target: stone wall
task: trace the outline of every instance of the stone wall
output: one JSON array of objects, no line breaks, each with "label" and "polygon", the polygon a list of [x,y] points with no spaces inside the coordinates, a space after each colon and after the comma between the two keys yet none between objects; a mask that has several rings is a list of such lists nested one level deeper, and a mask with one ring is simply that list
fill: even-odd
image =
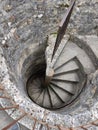
[{"label": "stone wall", "polygon": [[[10,55],[10,59],[7,61],[12,63],[13,59],[14,61],[13,56],[16,50],[29,43],[27,42],[31,41],[32,43],[36,41],[37,42],[42,43],[45,37],[51,33],[56,33],[58,28],[58,25],[65,13],[67,8],[68,8],[70,1],[68,0],[46,0],[48,1],[42,0],[37,0],[39,1],[31,0],[0,0],[0,39],[1,45],[7,53],[6,52],[7,59],[8,59]],[[66,33],[73,34],[87,35],[91,34],[98,35],[98,1],[96,0],[77,0],[76,3],[70,22],[69,26]]]}]

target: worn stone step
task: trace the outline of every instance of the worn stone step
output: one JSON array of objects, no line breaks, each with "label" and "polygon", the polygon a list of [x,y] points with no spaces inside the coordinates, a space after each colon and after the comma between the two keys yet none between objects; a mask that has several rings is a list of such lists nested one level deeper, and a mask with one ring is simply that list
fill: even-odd
[{"label": "worn stone step", "polygon": [[39,78],[35,78],[37,79],[35,80],[31,78],[28,83],[30,88],[31,86],[32,88],[32,83],[33,85],[33,89],[36,89],[36,85],[38,90],[39,89],[40,89],[41,80],[40,82]]},{"label": "worn stone step", "polygon": [[55,71],[54,69],[55,73],[54,75],[55,75],[65,72],[74,71],[79,69],[79,67],[75,61],[73,60],[70,61],[66,63],[61,66],[58,67],[60,68],[56,68]]},{"label": "worn stone step", "polygon": [[60,106],[62,103],[60,99],[58,98],[57,97],[57,96],[54,92],[54,90],[53,92],[49,86],[48,88],[50,95],[51,103],[53,104],[53,108]]},{"label": "worn stone step", "polygon": [[78,59],[83,67],[85,72],[88,74],[92,72],[94,72],[95,68],[92,62],[84,50],[82,49],[74,43],[70,41],[69,41],[65,48],[64,49],[62,55],[60,55],[60,58],[59,56],[58,60],[55,65],[54,69],[65,63],[69,60],[74,57],[78,58]]},{"label": "worn stone step", "polygon": [[[28,91],[29,94],[33,96],[35,96],[37,94],[38,95],[41,91],[42,90],[36,87],[36,89],[34,85],[30,85],[32,86],[29,86]],[[33,89],[33,87],[34,87],[34,88]]]},{"label": "worn stone step", "polygon": [[43,106],[43,103],[45,94],[45,90],[43,90],[40,94],[36,100],[37,103]]},{"label": "worn stone step", "polygon": [[[68,102],[68,101],[71,97],[72,96],[68,93],[59,88],[58,88],[51,84],[52,85],[50,85],[53,90],[59,97],[62,101],[63,102]],[[58,97],[57,98],[58,100]]]},{"label": "worn stone step", "polygon": [[[29,88],[28,86],[28,92],[32,99],[36,100],[40,94],[42,90],[41,90],[40,86],[41,82],[39,79],[33,80],[31,79],[33,78],[31,78],[28,83]],[[37,87],[36,88],[36,86],[37,86]]]},{"label": "worn stone step", "polygon": [[53,108],[53,104],[51,94],[51,89],[50,91],[48,86],[47,89],[47,91],[48,93],[51,106],[51,108]]},{"label": "worn stone step", "polygon": [[[91,73],[95,71],[95,69],[94,65],[89,57],[86,52],[74,43],[70,42],[69,45],[70,48],[74,48],[72,49],[77,52],[77,57],[76,55],[77,58],[80,62],[83,68],[85,73],[87,74]],[[70,53],[70,52],[69,51],[69,53]]]},{"label": "worn stone step", "polygon": [[41,90],[39,92],[35,93],[29,93],[30,97],[34,100],[35,100],[40,96]]},{"label": "worn stone step", "polygon": [[74,50],[71,51],[69,47],[66,47],[69,45],[65,45],[67,46],[63,49],[61,56],[60,54],[60,58],[59,56],[58,59],[54,66],[54,70],[63,64],[66,64],[66,62],[71,61],[74,57],[75,59],[75,57],[77,54],[77,52],[72,51]]},{"label": "worn stone step", "polygon": [[62,89],[71,93],[72,94],[76,93],[74,92],[76,91],[74,90],[78,88],[75,88],[77,86],[73,87],[75,86],[71,83],[68,83],[60,82],[51,81],[50,84],[52,84],[58,86]]},{"label": "worn stone step", "polygon": [[[62,94],[61,96],[59,92],[57,87],[55,90],[55,86],[51,84],[48,86],[52,89],[50,90],[53,91],[56,95],[57,96],[57,100],[60,100],[62,104],[63,102],[64,104],[64,101],[62,97]],[[62,93],[64,93],[63,90]],[[60,90],[60,89],[59,88],[59,90]]]},{"label": "worn stone step", "polygon": [[47,106],[48,107],[52,107],[49,95],[47,88],[45,91],[45,94],[43,102],[43,106],[46,107]]},{"label": "worn stone step", "polygon": [[56,76],[52,77],[54,78],[52,79],[61,80],[72,82],[79,82],[79,78],[77,74],[75,73],[67,73],[67,74]]}]

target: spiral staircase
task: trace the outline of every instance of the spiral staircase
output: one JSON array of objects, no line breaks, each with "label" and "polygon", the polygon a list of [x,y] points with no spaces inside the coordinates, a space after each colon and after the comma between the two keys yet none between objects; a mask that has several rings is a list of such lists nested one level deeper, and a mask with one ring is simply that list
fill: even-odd
[{"label": "spiral staircase", "polygon": [[[71,127],[62,126],[60,122],[56,121],[55,116],[60,120],[65,123],[66,121],[65,115],[61,115],[60,110],[63,110],[63,112],[76,105],[77,101],[80,100],[82,93],[86,88],[87,78],[91,73],[95,72],[98,67],[98,37],[90,36],[85,36],[85,41],[83,36],[75,36],[77,37],[72,36],[67,38],[64,36],[71,14],[76,0],[73,0],[67,12],[66,16],[61,23],[58,32],[56,36],[53,34],[49,36],[48,43],[48,48],[46,44],[40,47],[35,44],[32,48],[28,47],[23,50],[20,55],[19,60],[17,63],[14,77],[17,85],[12,88],[12,82],[10,82],[8,71],[9,71],[4,60],[3,53],[0,52],[1,64],[0,72],[2,77],[5,71],[6,75],[3,80],[2,85],[0,85],[0,112],[1,110],[0,117],[5,117],[2,119],[0,119],[0,130],[26,130],[30,129],[35,130],[75,130],[79,129],[88,130],[88,126],[98,126],[98,119],[86,125],[81,125],[77,127],[69,126]],[[52,126],[49,119],[49,118],[52,114],[55,115],[52,119],[56,123]],[[22,122],[23,126],[17,122]],[[2,65],[6,68],[4,71]],[[38,118],[36,115],[40,112]],[[14,88],[18,85],[18,89]],[[20,89],[21,86],[25,88]],[[58,111],[60,114],[56,115]],[[39,116],[43,113],[42,117]],[[95,42],[92,44],[93,40]],[[33,110],[31,111],[31,106]],[[63,121],[63,116],[65,117]],[[71,122],[74,120],[72,118]],[[8,81],[8,84],[5,83]],[[47,122],[48,119],[50,122]],[[18,92],[22,90],[22,92]],[[29,103],[30,106],[28,107]]]},{"label": "spiral staircase", "polygon": [[[31,63],[30,68],[33,66],[33,70],[29,77],[28,78],[26,86],[27,88],[28,95],[33,102],[42,107],[46,110],[48,109],[56,112],[62,109],[65,111],[72,107],[79,99],[79,96],[82,95],[83,90],[86,89],[86,81],[89,74],[94,73],[98,66],[98,54],[97,50],[98,46],[98,38],[93,36],[87,36],[85,37],[86,41],[83,41],[83,36],[80,36],[76,37],[70,37],[67,41],[65,36],[64,40],[58,48],[58,50],[55,54],[52,60],[51,64],[47,63],[51,61],[50,59],[49,61],[47,61],[45,54],[45,49],[40,50],[40,54],[38,50],[37,49],[36,55],[36,59],[34,58],[34,67]],[[4,105],[0,107],[0,110],[4,110],[5,111],[0,114],[3,118],[0,121],[2,124],[0,128],[3,130],[11,129],[11,130],[16,127],[19,130],[18,126],[20,126],[16,123],[22,119],[25,119],[25,117],[29,120],[29,116],[27,116],[27,113],[24,113],[19,106],[15,101],[14,105],[11,98],[10,100],[9,94],[7,94],[6,89],[1,86],[0,87],[0,92],[1,94],[0,99],[2,99],[2,102],[0,102]],[[48,124],[43,124],[46,122],[42,122],[38,121],[35,117],[32,118],[34,119],[29,121],[32,122],[32,124],[33,130],[37,129],[41,129],[43,130],[45,128],[46,130],[51,129],[49,130],[57,129],[66,130],[66,128],[56,126],[52,126]],[[8,117],[10,116],[5,113],[4,113],[6,110],[8,114],[8,111],[12,109],[12,111],[10,111],[11,116],[15,114],[18,110],[19,112],[17,118],[14,120]],[[53,72],[49,78],[49,82],[45,82],[46,74],[46,70],[50,71],[48,72]],[[79,126],[79,128],[84,130],[86,126]],[[21,129],[25,130],[27,128],[20,125]],[[39,60],[39,57],[42,57],[43,60]],[[97,125],[96,122],[93,122],[93,125]],[[52,53],[49,56],[50,58],[51,59]],[[30,50],[25,51],[30,53]],[[37,125],[37,122],[42,125]],[[95,41],[93,45],[92,41]],[[36,53],[33,53],[33,57],[35,54]],[[55,39],[55,36],[52,37]],[[5,65],[3,64],[2,68]],[[36,46],[35,48],[32,48],[35,50]],[[39,126],[39,128],[35,127]],[[20,58],[23,59],[23,57]],[[64,43],[65,40],[65,45]],[[43,55],[44,52],[44,57]],[[43,62],[38,62],[41,61]]]},{"label": "spiral staircase", "polygon": [[[37,76],[32,76],[28,79],[27,86],[28,95],[34,102],[42,107],[53,110],[67,106],[73,103],[77,98],[83,89],[85,85],[86,81],[87,75],[95,71],[95,66],[93,63],[91,58],[89,57],[88,52],[85,51],[82,47],[83,46],[81,43],[81,47],[78,45],[70,40],[66,42],[64,47],[62,48],[64,49],[58,48],[59,52],[62,52],[59,54],[55,54],[56,56],[54,56],[55,61],[55,62],[52,63],[52,66],[53,74],[49,83],[45,83],[45,68],[44,70],[42,69],[35,74]],[[50,64],[46,65],[49,66],[49,65]],[[55,57],[57,58],[56,60]],[[61,43],[63,44],[65,43]],[[60,45],[62,46],[64,45]]]}]

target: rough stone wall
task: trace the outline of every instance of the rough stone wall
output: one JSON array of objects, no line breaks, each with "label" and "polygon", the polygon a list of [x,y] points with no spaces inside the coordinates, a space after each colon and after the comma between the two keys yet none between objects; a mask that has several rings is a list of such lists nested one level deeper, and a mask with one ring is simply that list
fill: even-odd
[{"label": "rough stone wall", "polygon": [[[14,63],[16,50],[19,51],[23,46],[27,44],[31,41],[32,43],[36,41],[37,42],[42,43],[45,37],[51,33],[56,33],[58,28],[58,25],[60,21],[65,13],[67,8],[68,8],[70,1],[68,0],[37,0],[39,1],[31,0],[0,0],[0,40],[1,44],[0,45],[4,48],[8,62],[13,63]],[[76,3],[70,22],[69,26],[67,30],[67,33],[72,34],[78,34],[82,35],[91,34],[98,35],[98,1],[96,0],[77,0]]]}]

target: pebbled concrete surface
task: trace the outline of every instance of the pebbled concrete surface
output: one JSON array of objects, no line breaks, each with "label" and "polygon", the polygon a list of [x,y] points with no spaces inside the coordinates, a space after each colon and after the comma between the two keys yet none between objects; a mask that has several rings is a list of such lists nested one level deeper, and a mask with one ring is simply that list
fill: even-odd
[{"label": "pebbled concrete surface", "polygon": [[[69,4],[69,1],[63,0],[49,0],[45,1],[39,0],[38,1],[32,0],[0,0],[0,46],[3,48],[5,57],[10,70],[14,70],[15,62],[18,53],[24,46],[38,42],[39,44],[43,43],[44,40],[47,34],[54,33],[56,33],[59,21],[62,19],[63,15]],[[84,36],[85,35],[90,35],[92,34],[98,36],[98,0],[77,0],[76,6],[73,13],[67,32],[67,34],[79,34]],[[60,123],[69,126],[73,126],[73,121],[75,126],[82,124],[91,120],[92,120],[92,115],[97,117],[97,104],[95,108],[92,108],[93,101],[92,100],[88,100],[85,106],[85,110],[88,110],[87,117],[83,116],[81,108],[75,112],[71,113],[74,115],[74,113],[80,113],[80,116],[76,115],[73,120],[71,116],[67,116],[63,118],[62,117],[61,115],[51,114],[47,117],[47,122],[51,121],[50,122],[50,124]],[[97,92],[95,94],[96,100],[98,99]],[[89,108],[91,108],[91,109],[92,114],[91,113],[89,113]],[[60,118],[65,121],[66,119],[66,123],[62,121],[62,123]],[[93,129],[95,130],[95,127],[94,127],[90,129],[94,130]],[[91,82],[97,82],[94,80]],[[95,83],[91,83],[95,86]],[[83,104],[86,101],[82,101]],[[91,92],[92,96],[93,98],[93,94]]]},{"label": "pebbled concrete surface", "polygon": [[[6,127],[7,125],[13,122],[13,119],[5,111],[0,111],[0,130],[2,130],[4,127]],[[27,129],[27,128],[19,124],[19,127],[20,129],[19,130],[29,130],[29,129]],[[14,127],[16,125],[13,126],[7,130],[16,130],[15,128],[17,127]],[[1,106],[0,107],[1,108]],[[17,130],[18,130],[18,129]]]}]

